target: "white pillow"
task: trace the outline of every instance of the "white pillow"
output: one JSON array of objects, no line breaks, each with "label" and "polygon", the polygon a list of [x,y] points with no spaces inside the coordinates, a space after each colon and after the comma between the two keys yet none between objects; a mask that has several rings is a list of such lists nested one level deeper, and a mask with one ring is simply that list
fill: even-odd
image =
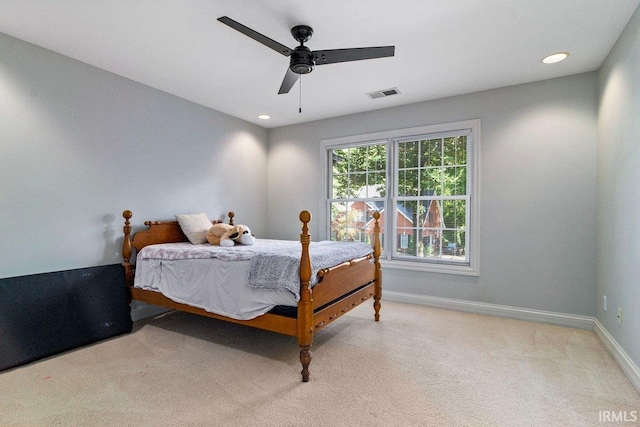
[{"label": "white pillow", "polygon": [[211,229],[212,223],[205,213],[196,214],[176,215],[176,218],[183,232],[192,244],[201,244],[207,242],[206,234],[210,227]]}]

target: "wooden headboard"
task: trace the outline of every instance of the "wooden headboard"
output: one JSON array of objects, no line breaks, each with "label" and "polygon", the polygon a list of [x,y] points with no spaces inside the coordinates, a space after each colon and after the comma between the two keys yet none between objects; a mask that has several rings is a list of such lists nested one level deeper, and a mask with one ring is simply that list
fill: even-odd
[{"label": "wooden headboard", "polygon": [[[133,268],[130,262],[133,248],[137,252],[148,245],[164,243],[168,243],[187,242],[188,240],[179,225],[178,221],[145,221],[144,224],[148,229],[137,232],[132,236],[131,234],[132,228],[129,221],[133,215],[131,211],[125,210],[122,215],[125,220],[123,229],[124,233],[124,237],[122,250],[123,260],[123,265],[125,269],[125,279],[128,286],[133,286]],[[234,212],[228,212],[229,224],[233,225]],[[212,220],[212,224],[220,223],[223,221],[217,220]]]}]

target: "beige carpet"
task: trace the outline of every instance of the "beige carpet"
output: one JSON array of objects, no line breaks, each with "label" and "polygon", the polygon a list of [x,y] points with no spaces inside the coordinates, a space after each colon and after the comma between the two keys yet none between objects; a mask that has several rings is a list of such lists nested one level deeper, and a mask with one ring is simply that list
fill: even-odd
[{"label": "beige carpet", "polygon": [[394,303],[384,302],[381,323],[373,322],[373,310],[368,303],[316,334],[310,383],[300,383],[297,342],[293,338],[181,313],[172,313],[135,325],[132,333],[0,374],[0,425],[165,426],[464,426],[557,426],[614,425],[599,422],[600,411],[640,411],[640,397],[593,332],[556,326]]}]

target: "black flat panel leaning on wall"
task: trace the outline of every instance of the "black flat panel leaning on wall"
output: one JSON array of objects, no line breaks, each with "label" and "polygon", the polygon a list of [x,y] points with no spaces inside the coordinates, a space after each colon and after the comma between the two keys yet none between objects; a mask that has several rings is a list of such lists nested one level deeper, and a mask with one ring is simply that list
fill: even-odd
[{"label": "black flat panel leaning on wall", "polygon": [[10,278],[0,279],[0,370],[14,367],[84,345],[131,331],[132,324],[124,280],[123,268],[119,264]]}]

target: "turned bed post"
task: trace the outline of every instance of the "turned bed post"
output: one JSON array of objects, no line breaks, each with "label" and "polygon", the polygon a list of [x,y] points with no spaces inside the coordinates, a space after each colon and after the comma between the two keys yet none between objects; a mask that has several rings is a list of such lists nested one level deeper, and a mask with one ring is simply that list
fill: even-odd
[{"label": "turned bed post", "polygon": [[300,348],[300,361],[302,365],[302,382],[309,382],[309,365],[311,361],[311,353],[310,349],[313,341],[314,332],[313,323],[313,303],[312,292],[310,287],[311,269],[309,250],[310,236],[308,232],[308,224],[311,219],[311,214],[307,211],[302,211],[299,216],[300,220],[303,224],[300,236],[300,240],[302,247],[302,252],[300,262],[300,300],[298,304],[297,314],[298,334],[298,341]]},{"label": "turned bed post", "polygon": [[125,282],[128,288],[133,285],[133,272],[132,267],[130,263],[130,259],[132,254],[131,235],[132,229],[130,225],[130,220],[132,216],[132,212],[128,210],[125,210],[122,215],[125,220],[124,227],[123,226],[124,237],[122,251],[123,259],[122,263],[125,271]]},{"label": "turned bed post", "polygon": [[373,250],[375,265],[375,276],[374,299],[375,321],[379,321],[381,304],[380,302],[382,294],[382,276],[381,267],[379,259],[381,253],[380,232],[380,226],[379,222],[380,216],[380,212],[374,212],[373,215],[375,221],[374,222]]}]

